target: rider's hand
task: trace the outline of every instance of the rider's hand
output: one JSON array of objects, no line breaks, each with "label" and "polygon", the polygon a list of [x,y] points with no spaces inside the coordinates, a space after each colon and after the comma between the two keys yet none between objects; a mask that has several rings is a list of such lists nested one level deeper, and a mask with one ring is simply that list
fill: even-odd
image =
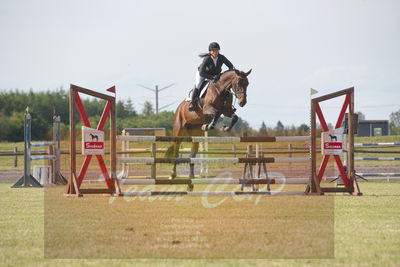
[{"label": "rider's hand", "polygon": [[220,75],[216,75],[215,77],[214,75],[213,82],[218,82],[218,81],[220,77]]}]

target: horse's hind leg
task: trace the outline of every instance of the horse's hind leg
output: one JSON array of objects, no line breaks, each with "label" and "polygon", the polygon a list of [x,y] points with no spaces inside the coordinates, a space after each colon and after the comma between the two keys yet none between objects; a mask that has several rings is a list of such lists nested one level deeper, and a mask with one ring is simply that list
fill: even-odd
[{"label": "horse's hind leg", "polygon": [[[173,147],[173,155],[172,153],[173,158],[178,158],[179,154],[180,142],[174,142]],[[173,179],[177,177],[177,165],[176,160],[173,165],[173,168],[170,175],[170,178]]]},{"label": "horse's hind leg", "polygon": [[[199,143],[197,142],[193,142],[192,144],[190,157],[193,158],[195,158],[197,154],[199,146]],[[194,171],[195,167],[194,163],[190,163],[190,168],[189,179],[194,179],[195,176]],[[193,191],[193,184],[189,184],[188,187],[188,191]]]},{"label": "horse's hind leg", "polygon": [[[199,146],[199,143],[197,142],[193,142],[192,144],[190,157],[193,158],[195,158],[197,154]],[[190,164],[190,177],[191,179],[194,178],[195,174],[194,176],[194,164]]]}]

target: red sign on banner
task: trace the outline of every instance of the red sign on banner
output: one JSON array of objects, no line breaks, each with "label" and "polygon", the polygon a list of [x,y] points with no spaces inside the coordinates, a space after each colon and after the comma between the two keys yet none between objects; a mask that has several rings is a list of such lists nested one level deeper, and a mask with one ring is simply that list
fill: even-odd
[{"label": "red sign on banner", "polygon": [[328,142],[324,143],[324,149],[342,149],[342,143],[340,142]]},{"label": "red sign on banner", "polygon": [[85,149],[104,149],[104,142],[85,142],[84,145],[85,145]]}]

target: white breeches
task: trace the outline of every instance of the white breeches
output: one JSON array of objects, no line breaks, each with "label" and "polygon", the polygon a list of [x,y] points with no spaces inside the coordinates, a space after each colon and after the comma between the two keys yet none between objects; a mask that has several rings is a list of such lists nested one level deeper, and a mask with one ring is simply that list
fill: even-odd
[{"label": "white breeches", "polygon": [[206,78],[201,76],[200,75],[199,71],[197,71],[195,79],[195,84],[196,88],[198,88],[199,89],[201,85]]}]

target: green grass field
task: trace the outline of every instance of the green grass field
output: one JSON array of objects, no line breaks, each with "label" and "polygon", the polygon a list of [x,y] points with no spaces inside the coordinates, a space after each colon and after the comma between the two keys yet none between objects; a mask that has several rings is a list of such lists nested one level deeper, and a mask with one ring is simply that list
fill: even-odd
[{"label": "green grass field", "polygon": [[[270,266],[398,266],[400,259],[400,183],[368,182],[360,185],[365,196],[357,197],[341,195],[333,196],[317,196],[265,197],[241,200],[228,198],[214,208],[204,206],[201,197],[186,196],[181,199],[119,198],[110,198],[102,196],[86,196],[82,198],[66,198],[62,196],[65,186],[42,189],[12,189],[6,184],[0,184],[0,261],[2,266],[139,266],[157,265],[170,266]],[[221,196],[206,200],[214,205],[222,200]],[[189,242],[196,243],[199,247],[185,247]],[[171,225],[175,231],[180,228],[180,233],[171,233]],[[190,230],[198,234],[184,234]],[[194,237],[198,240],[187,240]]]},{"label": "green grass field", "polygon": [[[265,196],[246,198],[218,197],[165,197],[110,198],[102,196],[86,196],[82,198],[66,198],[62,196],[65,186],[42,189],[11,189],[9,184],[0,184],[0,266],[87,266],[91,265],[124,266],[146,266],[151,265],[170,266],[271,266],[398,266],[400,261],[400,183],[366,182],[359,184],[365,196],[355,197],[342,195],[330,196]],[[23,161],[20,155],[17,169],[13,167],[13,157],[1,157],[0,170],[23,169]],[[389,137],[356,138],[356,142],[398,142],[398,135]],[[371,162],[356,162],[356,166],[398,166],[398,162]],[[11,149],[16,145],[20,151],[23,144],[1,143],[0,149]],[[63,156],[62,169],[68,168],[67,156]],[[67,142],[63,142],[63,149],[67,149]],[[281,144],[267,144],[273,147]],[[138,147],[148,147],[147,143]],[[374,156],[367,153],[361,156]],[[394,156],[389,153],[381,156]]]}]

